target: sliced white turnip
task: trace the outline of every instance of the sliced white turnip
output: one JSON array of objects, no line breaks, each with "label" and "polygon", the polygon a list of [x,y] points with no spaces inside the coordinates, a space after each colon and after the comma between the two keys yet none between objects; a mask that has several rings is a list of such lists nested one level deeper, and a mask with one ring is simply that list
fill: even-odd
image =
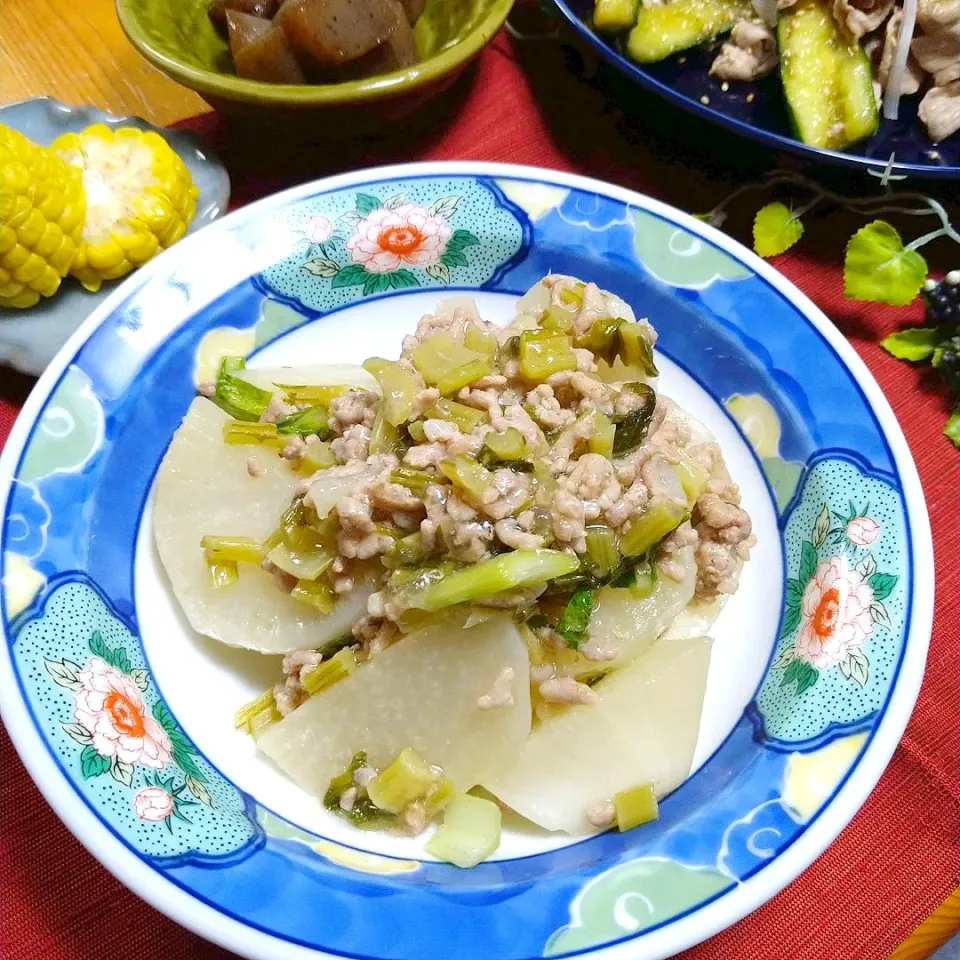
[{"label": "sliced white turnip", "polygon": [[[258,747],[307,792],[322,797],[332,777],[345,770],[356,751],[366,751],[369,762],[378,767],[389,764],[403,748],[410,747],[429,763],[439,766],[461,791],[499,775],[516,761],[529,734],[531,713],[528,680],[528,657],[525,645],[510,617],[500,615],[466,629],[462,621],[444,621],[407,636],[341,681],[314,696],[259,737]],[[510,705],[481,710],[477,700],[489,693],[505,669],[512,670]]]},{"label": "sliced white turnip", "polygon": [[589,623],[589,638],[597,647],[616,653],[616,657],[595,664],[598,669],[610,670],[625,666],[644,654],[654,642],[676,619],[685,609],[693,597],[696,579],[696,569],[692,547],[685,547],[677,554],[676,561],[684,567],[686,572],[684,579],[679,582],[660,575],[652,594],[639,599],[629,589],[604,587],[597,596],[597,605]]},{"label": "sliced white turnip", "polygon": [[[273,654],[320,646],[348,631],[353,622],[364,613],[371,587],[357,586],[327,617],[288,596],[277,587],[272,576],[254,564],[239,564],[239,581],[216,589],[212,586],[200,540],[203,535],[228,535],[265,538],[276,529],[280,515],[288,506],[302,478],[272,448],[224,444],[221,431],[227,415],[206,398],[195,399],[164,457],[157,480],[154,526],[157,548],[175,595],[192,627],[203,634],[231,645]],[[252,477],[247,462],[253,457],[258,475]]]},{"label": "sliced white turnip", "polygon": [[594,688],[601,698],[598,703],[570,707],[542,721],[532,732],[516,764],[503,775],[483,782],[483,786],[521,815],[544,828],[579,835],[596,831],[585,816],[589,807],[635,785],[652,781],[658,798],[670,793],[688,776],[696,743],[710,658],[710,639],[702,637],[689,640],[658,641],[644,656],[600,681]]}]

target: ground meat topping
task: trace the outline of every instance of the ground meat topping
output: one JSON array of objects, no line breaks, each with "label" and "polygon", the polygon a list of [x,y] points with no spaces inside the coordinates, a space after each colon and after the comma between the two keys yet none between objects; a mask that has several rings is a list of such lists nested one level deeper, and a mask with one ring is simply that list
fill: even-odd
[{"label": "ground meat topping", "polygon": [[589,806],[586,812],[586,816],[589,822],[594,826],[603,828],[611,826],[616,819],[616,808],[612,802],[604,800]]},{"label": "ground meat topping", "polygon": [[334,438],[331,444],[331,448],[334,454],[341,463],[347,463],[353,460],[363,459],[367,457],[371,433],[370,428],[361,423],[357,423],[346,428],[342,436]]},{"label": "ground meat topping", "polygon": [[512,685],[514,677],[514,671],[512,667],[505,667],[496,677],[489,691],[481,696],[477,702],[478,708],[482,710],[497,709],[513,705]]},{"label": "ground meat topping", "polygon": [[748,551],[751,534],[751,522],[749,516],[735,503],[724,500],[716,494],[707,492],[699,497],[696,503],[693,518],[699,542],[696,552],[697,576],[696,594],[702,601],[710,601],[722,594],[732,594],[736,590],[743,553]]},{"label": "ground meat topping", "polygon": [[554,677],[539,684],[538,691],[543,700],[550,703],[571,704],[591,704],[599,702],[600,698],[598,694],[587,685],[569,677]]},{"label": "ground meat topping", "polygon": [[[617,378],[624,356],[612,363],[575,343],[600,319],[624,318],[652,345],[657,335],[647,321],[635,321],[628,305],[594,285],[563,277],[547,277],[543,289],[532,292],[515,326],[502,330],[483,321],[470,300],[454,297],[420,320],[415,334],[406,338],[400,361],[383,361],[377,376],[393,398],[389,422],[374,390],[347,389],[328,405],[329,448],[293,433],[281,453],[296,468],[308,446],[319,459],[330,451],[337,463],[298,481],[299,495],[282,523],[306,524],[318,545],[336,555],[317,585],[336,597],[365,586],[366,611],[351,627],[360,659],[374,657],[419,619],[408,610],[417,590],[469,566],[516,551],[551,550],[586,555],[588,525],[605,525],[622,535],[641,514],[666,504],[676,515],[678,503],[691,515],[654,548],[658,573],[667,581],[692,577],[691,556],[696,562],[696,596],[705,601],[735,590],[740,567],[756,540],[716,441],[665,397],[658,396],[644,435],[632,437],[629,452],[609,457],[608,421],[622,444],[621,421],[651,401],[648,393]],[[481,588],[468,602],[547,618],[535,630],[551,662],[530,667],[539,704],[589,704],[599,696],[582,678],[601,674],[620,656],[617,642],[587,637],[576,653],[554,629],[578,578],[573,574],[563,585],[536,583],[487,596]],[[576,357],[576,368],[537,375],[530,352],[517,346],[518,334],[536,328],[549,303],[574,319],[566,346]],[[294,709],[301,696],[299,675],[320,656],[312,650],[285,660],[285,679],[276,692],[283,709]],[[619,556],[605,574],[594,557],[584,562],[596,588],[630,566],[633,560]],[[500,678],[477,705],[488,710],[505,705],[511,678]],[[294,411],[279,394],[272,397],[264,421],[271,422]],[[291,591],[297,580],[265,561],[280,588]],[[501,347],[494,356],[486,351],[490,340],[473,340],[475,330],[494,336]],[[526,449],[512,449],[504,435],[509,430],[520,432]],[[447,337],[427,351],[419,347],[442,331]],[[692,508],[686,491],[692,481],[701,487]],[[523,563],[554,563],[558,558],[530,557]],[[449,391],[426,383],[456,383]],[[604,546],[601,530],[590,546]],[[741,35],[756,24],[740,24]],[[252,457],[247,470],[257,475]]]},{"label": "ground meat topping", "polygon": [[264,423],[276,423],[295,412],[297,408],[285,402],[282,394],[274,393],[271,397],[266,408],[259,418],[259,422]]},{"label": "ground meat topping", "polygon": [[335,433],[343,435],[348,427],[357,424],[362,424],[368,428],[372,426],[379,397],[374,392],[363,390],[349,390],[334,398],[330,404],[328,426]]}]

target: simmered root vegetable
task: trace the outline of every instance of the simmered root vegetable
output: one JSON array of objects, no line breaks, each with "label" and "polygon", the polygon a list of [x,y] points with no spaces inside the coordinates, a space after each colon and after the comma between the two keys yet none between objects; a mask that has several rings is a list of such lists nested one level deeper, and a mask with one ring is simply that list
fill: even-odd
[{"label": "simmered root vegetable", "polygon": [[225,16],[232,55],[239,76],[267,82],[301,84],[305,82],[305,75],[282,29],[268,20],[227,9]]},{"label": "simmered root vegetable", "polygon": [[399,359],[372,357],[362,366],[247,369],[241,357],[223,357],[214,379],[205,382],[161,466],[156,503],[156,537],[176,595],[194,628],[222,641],[282,656],[283,681],[239,709],[234,723],[297,784],[356,827],[418,833],[439,822],[427,851],[464,869],[495,853],[500,841],[500,808],[467,792],[480,785],[535,823],[552,830],[631,829],[656,817],[656,802],[683,780],[696,742],[711,642],[702,636],[737,581],[754,540],[749,519],[710,431],[656,391],[655,330],[617,297],[570,277],[548,276],[519,300],[517,319],[502,329],[484,321],[471,298],[443,300],[404,340]]},{"label": "simmered root vegetable", "polygon": [[[406,637],[329,689],[307,700],[302,706],[260,736],[257,746],[308,792],[323,796],[331,779],[347,767],[355,753],[365,751],[369,767],[385,768],[407,747],[436,767],[461,792],[504,771],[518,758],[529,733],[531,717],[525,644],[508,616],[500,615],[467,629],[461,620],[443,621]],[[505,668],[515,671],[510,688],[513,703],[500,709],[480,710],[476,704]]]},{"label": "simmered root vegetable", "polygon": [[[195,631],[228,644],[275,654],[322,645],[342,635],[364,611],[369,590],[354,590],[328,617],[277,589],[272,576],[255,564],[243,564],[240,583],[217,589],[211,584],[207,561],[200,547],[200,535],[230,535],[265,540],[276,529],[278,517],[288,505],[300,479],[281,458],[252,453],[250,447],[223,445],[221,428],[229,418],[208,399],[197,398],[173,440],[158,474],[154,521],[157,549],[176,596]],[[247,468],[249,457],[254,456],[262,475],[251,476]]]},{"label": "simmered root vegetable", "polygon": [[700,638],[658,643],[635,662],[603,679],[594,688],[600,699],[595,703],[574,706],[542,722],[533,730],[514,768],[482,785],[524,817],[549,830],[562,830],[575,835],[592,832],[598,828],[586,818],[590,808],[643,781],[653,782],[657,798],[672,792],[688,775],[696,743],[710,657],[710,639]]},{"label": "simmered root vegetable", "polygon": [[231,53],[238,76],[260,81],[297,84],[312,82],[325,83],[388,72],[411,65],[419,59],[412,26],[423,11],[423,0],[313,0],[213,0],[209,8],[210,18],[218,28],[226,30]]}]

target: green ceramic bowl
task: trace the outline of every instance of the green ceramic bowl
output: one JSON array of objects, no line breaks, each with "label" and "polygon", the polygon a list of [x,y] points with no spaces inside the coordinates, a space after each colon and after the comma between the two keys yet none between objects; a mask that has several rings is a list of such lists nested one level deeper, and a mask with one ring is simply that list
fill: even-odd
[{"label": "green ceramic bowl", "polygon": [[383,101],[386,106],[411,108],[450,84],[471,59],[491,40],[505,21],[514,0],[429,0],[414,30],[422,60],[410,68],[374,77],[334,84],[312,85],[273,84],[239,78],[234,71],[226,41],[215,31],[207,15],[208,0],[117,0],[118,17],[125,33],[141,54],[163,72],[215,102],[278,109],[344,108]]}]

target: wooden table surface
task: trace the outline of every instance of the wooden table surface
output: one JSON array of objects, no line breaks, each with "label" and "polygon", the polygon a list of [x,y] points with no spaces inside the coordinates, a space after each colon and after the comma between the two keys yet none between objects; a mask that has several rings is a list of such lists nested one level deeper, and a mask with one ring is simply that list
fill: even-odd
[{"label": "wooden table surface", "polygon": [[47,94],[71,105],[92,105],[111,113],[136,115],[159,125],[166,125],[211,109],[198,95],[172,81],[143,59],[125,36],[118,22],[113,0],[0,0],[0,104]]}]

